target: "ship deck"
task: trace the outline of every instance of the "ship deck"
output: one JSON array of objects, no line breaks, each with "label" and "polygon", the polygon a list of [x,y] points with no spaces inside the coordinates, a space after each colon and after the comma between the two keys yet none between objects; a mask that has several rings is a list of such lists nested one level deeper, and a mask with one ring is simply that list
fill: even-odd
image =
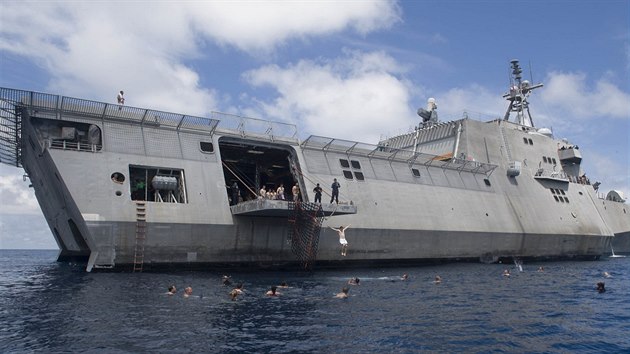
[{"label": "ship deck", "polygon": [[[231,206],[232,215],[249,216],[278,217],[288,217],[291,210],[289,207],[289,202],[285,200],[256,199],[251,201],[242,202],[237,205]],[[357,205],[341,204],[334,204],[322,203],[321,208],[322,216],[327,216],[355,214],[357,213]]]}]

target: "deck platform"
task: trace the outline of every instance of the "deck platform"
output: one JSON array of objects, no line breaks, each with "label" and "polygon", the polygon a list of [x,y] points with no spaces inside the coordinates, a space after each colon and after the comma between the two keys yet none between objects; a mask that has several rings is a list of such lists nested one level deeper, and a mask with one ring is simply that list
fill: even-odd
[{"label": "deck platform", "polygon": [[[288,217],[290,211],[288,201],[282,200],[259,199],[255,200],[242,202],[237,205],[230,206],[233,215],[250,216],[277,217]],[[335,204],[321,203],[323,216],[329,216],[355,214],[357,213],[357,205],[341,204]]]}]

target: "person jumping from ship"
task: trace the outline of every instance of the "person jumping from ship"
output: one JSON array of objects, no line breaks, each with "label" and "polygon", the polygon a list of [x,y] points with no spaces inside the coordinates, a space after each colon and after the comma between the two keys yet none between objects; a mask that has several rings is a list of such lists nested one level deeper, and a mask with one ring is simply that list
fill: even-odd
[{"label": "person jumping from ship", "polygon": [[340,226],[338,229],[331,227],[330,228],[338,233],[339,237],[339,241],[341,245],[341,255],[345,257],[347,253],[348,243],[345,237],[345,230],[347,230],[350,226],[350,224],[346,226]]}]

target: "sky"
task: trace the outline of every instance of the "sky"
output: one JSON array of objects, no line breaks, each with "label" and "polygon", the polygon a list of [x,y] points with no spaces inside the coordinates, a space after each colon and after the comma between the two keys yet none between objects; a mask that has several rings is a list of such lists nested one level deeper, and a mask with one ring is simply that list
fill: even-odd
[{"label": "sky", "polygon": [[[509,85],[509,60],[520,59],[525,78],[545,84],[531,95],[530,106],[535,126],[551,128],[555,136],[579,144],[583,157],[583,168],[592,181],[602,181],[600,191],[618,190],[630,197],[630,1],[624,0],[512,0],[378,1],[374,0],[294,1],[58,1],[1,0],[0,5],[0,86],[114,103],[119,90],[125,90],[126,105],[207,117],[214,111],[296,124],[302,140],[311,134],[375,144],[382,138],[406,132],[419,123],[417,108],[424,107],[429,96],[436,99],[441,120],[460,119],[463,112],[486,121],[504,116],[508,104],[502,97]],[[4,164],[0,166],[0,248],[53,249],[57,247],[22,170]]]}]

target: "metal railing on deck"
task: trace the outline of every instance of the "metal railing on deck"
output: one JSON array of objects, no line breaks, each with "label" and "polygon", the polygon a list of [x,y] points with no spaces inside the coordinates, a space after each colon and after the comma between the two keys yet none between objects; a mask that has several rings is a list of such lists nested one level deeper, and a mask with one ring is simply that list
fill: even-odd
[{"label": "metal railing on deck", "polygon": [[86,119],[93,119],[99,121],[113,121],[152,127],[160,129],[167,129],[202,134],[212,135],[218,127],[223,133],[269,140],[285,140],[293,142],[298,142],[298,135],[296,126],[288,123],[270,121],[217,112],[210,112],[211,118],[194,116],[101,102],[36,92],[5,88],[0,88],[0,101],[3,109],[6,107],[14,110],[17,106],[27,107],[29,114],[43,118],[56,119],[63,119],[67,116],[76,116]]},{"label": "metal railing on deck", "polygon": [[416,164],[454,170],[485,174],[491,173],[498,166],[490,164],[455,158],[442,159],[440,156],[429,154],[414,152],[412,150],[392,148],[385,146],[376,145],[319,136],[311,136],[300,145],[305,149],[320,150],[326,152],[333,152],[342,153],[347,155],[362,156],[369,158],[375,158],[407,163],[411,165]]}]

